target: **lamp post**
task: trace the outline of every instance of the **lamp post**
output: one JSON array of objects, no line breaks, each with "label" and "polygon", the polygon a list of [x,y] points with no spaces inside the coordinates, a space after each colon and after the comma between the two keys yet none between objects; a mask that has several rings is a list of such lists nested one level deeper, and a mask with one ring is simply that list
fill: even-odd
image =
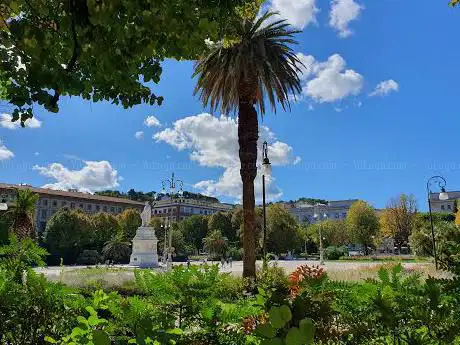
[{"label": "lamp post", "polygon": [[444,177],[440,176],[432,176],[427,182],[427,195],[429,210],[431,229],[432,241],[434,261],[435,261],[435,265],[436,271],[438,268],[438,264],[436,250],[436,242],[434,230],[434,226],[432,214],[431,200],[430,196],[431,192],[430,186],[434,183],[437,183],[440,189],[439,200],[443,201],[448,200],[449,196],[445,189],[446,185],[446,181]]},{"label": "lamp post", "polygon": [[[169,178],[162,180],[162,194],[169,194],[172,200],[176,195],[183,196],[183,181],[176,178],[173,172],[171,178]],[[166,264],[168,269],[172,266],[172,229],[170,220],[174,217],[168,213],[167,222],[165,225],[165,253],[164,258],[167,254],[167,260]],[[167,242],[166,234],[169,233],[169,239]],[[166,244],[168,241],[168,248],[166,251]],[[176,192],[178,184],[179,186],[179,191]],[[168,188],[168,191],[165,189]]]},{"label": "lamp post", "polygon": [[263,210],[263,259],[264,265],[266,262],[266,233],[267,232],[266,225],[266,176],[270,178],[271,172],[271,164],[268,157],[268,144],[264,140],[262,154],[263,152],[262,175],[262,188]]},{"label": "lamp post", "polygon": [[[319,226],[319,235],[320,253],[320,265],[324,265],[324,250],[323,245],[322,228],[323,227]],[[313,216],[314,217],[316,221],[320,216],[318,213],[318,211],[315,211],[315,212]],[[327,214],[325,213],[324,213],[322,218],[324,219],[327,218]],[[316,204],[318,205],[315,205],[315,209],[318,210],[320,205]],[[319,219],[320,221],[322,220],[320,219]]]}]

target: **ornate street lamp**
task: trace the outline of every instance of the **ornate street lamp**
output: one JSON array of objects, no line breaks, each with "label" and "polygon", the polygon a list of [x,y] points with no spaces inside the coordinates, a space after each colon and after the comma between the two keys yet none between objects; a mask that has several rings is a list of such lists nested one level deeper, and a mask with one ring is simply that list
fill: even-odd
[{"label": "ornate street lamp", "polygon": [[[182,180],[176,179],[173,172],[171,178],[166,179],[162,180],[162,194],[169,194],[172,200],[178,195],[179,197],[183,195],[183,184],[184,184]],[[170,269],[172,265],[172,232],[171,221],[173,216],[168,213],[167,222],[164,226],[165,232],[165,253],[167,253],[167,268]],[[169,240],[170,241],[166,241],[166,234],[169,233]],[[176,192],[177,188],[177,185],[179,185],[179,191]],[[166,243],[168,242],[168,248],[166,251]],[[165,189],[168,188],[168,191]]]},{"label": "ornate street lamp", "polygon": [[432,241],[434,261],[435,261],[435,265],[436,271],[438,268],[438,264],[436,250],[436,242],[434,230],[434,225],[433,221],[431,204],[431,200],[430,196],[431,192],[430,186],[434,183],[438,184],[440,191],[439,196],[439,200],[444,201],[449,199],[448,193],[447,193],[445,188],[446,184],[445,178],[441,176],[432,176],[427,182],[427,194],[429,210],[431,229]]},{"label": "ornate street lamp", "polygon": [[[320,257],[320,265],[324,265],[324,252],[323,243],[322,228],[320,224],[319,227],[319,231]],[[316,221],[320,216],[318,213],[318,211],[316,211],[313,216]],[[325,212],[322,216],[322,219],[326,219],[327,218],[327,214]],[[314,208],[319,209],[320,204],[318,204],[314,206],[316,207]]]},{"label": "ornate street lamp", "polygon": [[266,224],[266,176],[270,178],[272,170],[271,168],[271,164],[268,157],[268,145],[266,141],[263,143],[263,147],[262,154],[263,152],[262,175],[262,187],[263,209],[263,262],[266,263],[266,231],[267,233]]}]

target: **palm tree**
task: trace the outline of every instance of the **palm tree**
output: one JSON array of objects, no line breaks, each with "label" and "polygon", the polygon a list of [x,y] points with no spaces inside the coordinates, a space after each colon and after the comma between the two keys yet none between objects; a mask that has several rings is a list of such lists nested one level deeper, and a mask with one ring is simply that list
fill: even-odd
[{"label": "palm tree", "polygon": [[131,245],[129,241],[124,240],[122,236],[116,234],[112,239],[106,242],[102,250],[103,255],[105,260],[111,260],[116,263],[124,263],[128,262],[131,254]]},{"label": "palm tree", "polygon": [[205,106],[209,105],[212,111],[216,111],[219,106],[222,112],[226,114],[238,111],[238,131],[239,153],[241,167],[240,172],[243,185],[243,203],[244,215],[243,236],[244,258],[243,276],[255,278],[256,274],[255,265],[256,257],[255,253],[256,241],[255,231],[256,221],[255,209],[254,180],[257,174],[257,162],[258,118],[256,109],[257,105],[262,116],[265,112],[265,102],[267,98],[273,111],[276,111],[276,102],[280,103],[283,110],[290,109],[290,94],[294,95],[301,92],[301,84],[298,76],[302,64],[289,45],[298,43],[292,38],[298,31],[291,30],[285,20],[272,20],[273,13],[268,12],[259,18],[248,21],[243,19],[237,26],[239,41],[231,45],[224,41],[214,45],[209,53],[197,62],[194,75],[198,77],[195,94],[199,93],[200,99]]},{"label": "palm tree", "polygon": [[38,194],[34,193],[29,189],[17,189],[15,202],[8,211],[12,219],[11,232],[20,240],[27,238],[35,239],[36,235],[34,221],[34,216],[35,212],[36,204],[39,198]]}]

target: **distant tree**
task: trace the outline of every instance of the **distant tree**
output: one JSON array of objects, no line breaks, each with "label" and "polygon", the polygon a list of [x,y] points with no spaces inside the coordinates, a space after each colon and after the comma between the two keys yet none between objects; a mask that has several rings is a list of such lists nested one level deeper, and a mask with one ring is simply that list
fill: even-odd
[{"label": "distant tree", "polygon": [[219,211],[209,217],[208,222],[208,231],[212,231],[219,230],[223,235],[225,237],[231,242],[237,241],[237,231],[234,230],[232,226],[232,213],[222,212]]},{"label": "distant tree", "polygon": [[194,215],[189,217],[178,223],[179,228],[183,235],[186,244],[191,245],[198,251],[202,248],[203,242],[203,238],[207,236],[208,230],[208,217],[201,215]]},{"label": "distant tree", "polygon": [[453,7],[454,7],[460,4],[460,0],[450,0],[449,5]]},{"label": "distant tree", "polygon": [[110,214],[100,212],[102,213],[97,213],[91,216],[91,219],[93,230],[91,238],[92,240],[92,247],[100,252],[101,252],[106,242],[110,241],[113,237],[117,236],[122,233],[122,229],[116,217]]},{"label": "distant tree", "polygon": [[233,231],[234,231],[237,233],[239,233],[243,223],[243,211],[242,207],[237,207],[232,211],[232,215],[231,219]]},{"label": "distant tree", "polygon": [[455,224],[458,226],[460,226],[460,210],[457,210],[455,217]]},{"label": "distant tree", "polygon": [[71,264],[75,263],[77,257],[82,250],[89,247],[90,238],[93,230],[90,218],[81,211],[76,211],[63,208],[58,211],[48,220],[44,236],[44,244],[51,255],[50,260],[53,264],[59,263],[59,259],[63,258],[65,264]]},{"label": "distant tree", "polygon": [[350,240],[362,245],[364,250],[365,255],[369,255],[369,247],[373,247],[374,238],[377,234],[379,230],[379,220],[374,209],[370,205],[363,201],[357,201],[351,206],[346,219],[347,228],[350,236]]},{"label": "distant tree", "polygon": [[16,189],[16,199],[14,204],[9,208],[8,213],[10,213],[12,222],[11,227],[12,233],[20,240],[27,238],[36,239],[36,234],[34,220],[36,205],[40,195],[34,193],[29,189]]},{"label": "distant tree", "polygon": [[6,211],[0,211],[0,246],[4,244],[8,243],[8,238],[10,229],[12,225],[12,214]]},{"label": "distant tree", "polygon": [[380,230],[382,237],[390,237],[394,239],[395,245],[401,252],[401,247],[408,245],[409,237],[413,229],[416,212],[417,212],[416,201],[413,195],[409,195],[401,194],[399,197],[391,199],[386,208],[380,216]]},{"label": "distant tree", "polygon": [[316,245],[319,245],[319,233],[321,232],[323,239],[323,243],[324,247],[333,246],[339,247],[344,245],[349,244],[350,240],[345,221],[341,220],[328,219],[321,222],[309,225],[308,230],[310,237]]},{"label": "distant tree", "polygon": [[302,240],[299,236],[298,229],[298,225],[296,219],[291,215],[287,209],[277,204],[271,204],[267,210],[267,248],[268,252],[277,253],[275,254],[285,253],[288,251],[293,250],[297,247],[302,244]]},{"label": "distant tree", "polygon": [[218,230],[217,230],[210,232],[203,240],[203,244],[204,248],[207,252],[213,256],[214,255],[223,255],[226,249],[228,241],[228,239],[222,235],[222,233]]},{"label": "distant tree", "polygon": [[314,198],[308,198],[302,197],[293,202],[291,203],[301,202],[312,205],[321,204],[327,204],[328,202],[327,200]]},{"label": "distant tree", "polygon": [[127,241],[131,241],[136,234],[137,229],[141,226],[142,222],[139,212],[134,209],[128,209],[117,215],[117,219],[121,227],[123,238]]},{"label": "distant tree", "polygon": [[123,263],[121,264],[129,263],[131,252],[131,243],[125,240],[125,238],[121,236],[115,236],[105,243],[102,250],[102,254],[105,260],[109,260],[115,263]]}]

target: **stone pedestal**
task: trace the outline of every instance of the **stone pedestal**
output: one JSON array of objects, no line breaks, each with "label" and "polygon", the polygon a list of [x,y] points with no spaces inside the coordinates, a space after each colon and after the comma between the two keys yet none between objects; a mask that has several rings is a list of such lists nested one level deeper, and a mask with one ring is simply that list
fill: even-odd
[{"label": "stone pedestal", "polygon": [[132,253],[130,259],[130,265],[139,267],[143,268],[147,268],[158,267],[158,260],[157,247],[158,241],[155,235],[154,229],[152,227],[144,226],[139,227],[133,240],[132,249]]}]

